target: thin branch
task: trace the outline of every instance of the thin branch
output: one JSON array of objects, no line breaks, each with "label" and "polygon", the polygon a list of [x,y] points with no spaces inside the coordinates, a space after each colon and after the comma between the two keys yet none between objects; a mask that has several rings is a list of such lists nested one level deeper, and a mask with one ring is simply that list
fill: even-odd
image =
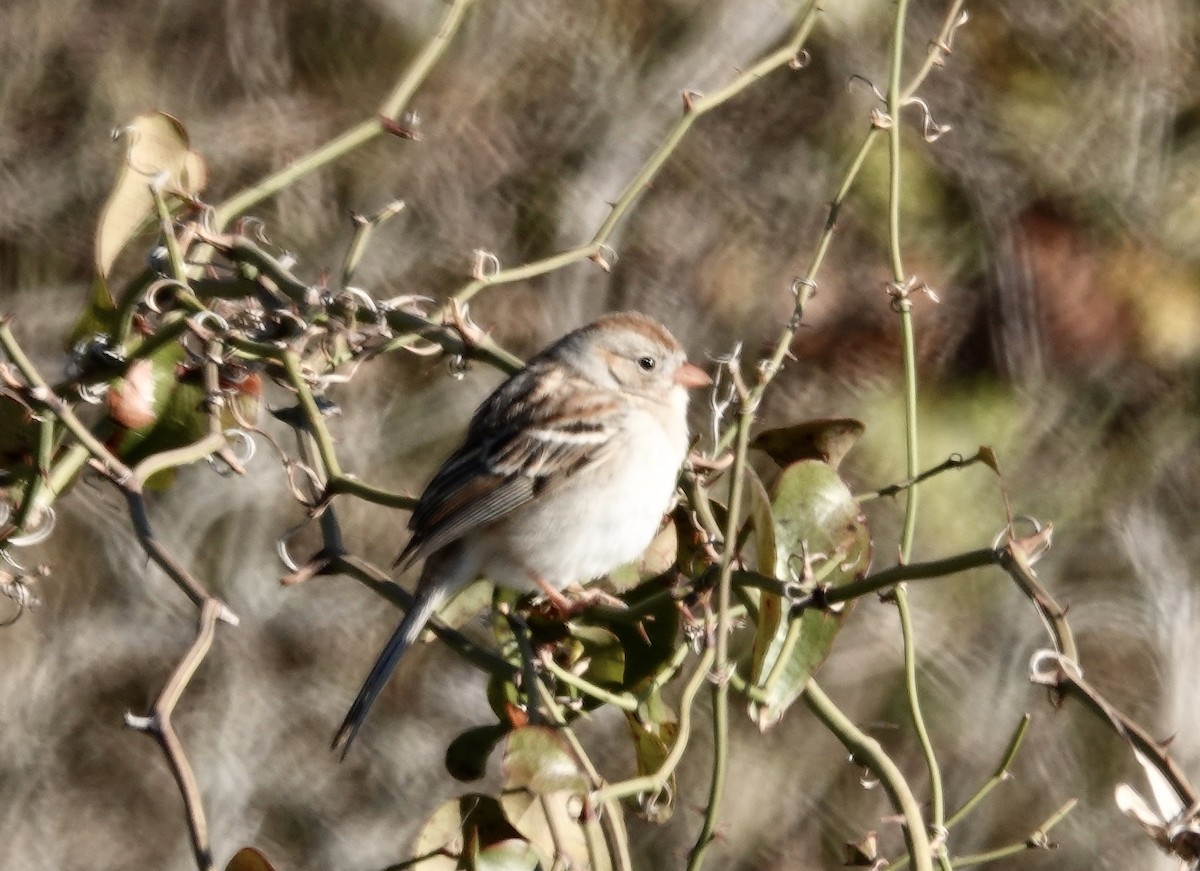
[{"label": "thin branch", "polygon": [[964,458],[960,455],[953,455],[941,463],[919,474],[904,481],[888,485],[872,492],[855,495],[856,502],[862,502],[884,497],[890,497],[906,490],[924,481],[948,471],[953,470],[963,469],[982,461],[982,456],[978,453],[968,458]]},{"label": "thin branch", "polygon": [[536,697],[536,687],[538,683],[536,660],[534,655],[529,627],[524,618],[505,602],[496,603],[496,608],[506,621],[512,634],[518,651],[520,663],[519,676],[519,684],[524,690],[527,701],[526,711],[530,725],[541,725],[542,719],[541,707]]},{"label": "thin branch", "polygon": [[216,601],[219,606],[219,614],[222,621],[236,626],[240,620],[226,605],[207,591],[203,586],[162,544],[154,534],[145,505],[144,497],[140,490],[127,486],[119,485],[126,500],[132,525],[139,542],[148,557],[166,573],[197,607],[202,607],[210,601]]},{"label": "thin branch", "polygon": [[[943,559],[928,562],[902,564],[878,571],[858,581],[822,589],[811,597],[812,603],[828,607],[859,598],[865,595],[892,587],[903,581],[931,580],[973,569],[1002,563],[1002,550],[987,548],[967,552]],[[809,602],[802,601],[797,603],[797,607],[805,607]]]},{"label": "thin branch", "polygon": [[[897,0],[893,26],[887,98],[887,111],[892,123],[887,127],[889,150],[888,249],[895,286],[908,288],[908,281],[903,265],[900,220],[902,163],[900,113],[903,101],[901,77],[904,51],[904,35],[907,13],[907,0]],[[904,641],[905,686],[912,722],[928,768],[931,797],[930,829],[936,833],[935,854],[942,871],[951,871],[942,837],[944,832],[944,796],[940,768],[923,716],[916,679],[916,650],[906,588],[901,583],[895,590]],[[915,340],[911,302],[906,295],[893,303],[900,317],[903,354],[905,413],[906,472],[910,481],[919,477],[917,381]],[[910,562],[915,536],[920,488],[914,484],[907,489],[899,558],[901,564]]]},{"label": "thin branch", "polygon": [[229,444],[222,432],[211,432],[190,444],[152,454],[137,464],[132,471],[132,476],[128,482],[130,490],[140,493],[147,480],[159,472],[194,463],[227,449]]},{"label": "thin branch", "polygon": [[1157,740],[1134,720],[1118,709],[1082,677],[1077,665],[1060,657],[1059,667],[1048,673],[1035,672],[1031,678],[1034,682],[1049,686],[1081,702],[1085,709],[1096,715],[1132,747],[1146,757],[1168,782],[1184,807],[1194,806],[1200,800],[1200,796],[1183,771],[1168,752],[1168,744]]},{"label": "thin branch", "polygon": [[715,677],[712,697],[713,713],[713,757],[710,787],[701,830],[688,857],[688,871],[698,871],[715,834],[727,770],[729,747],[729,674],[733,667],[729,659],[729,636],[732,628],[731,611],[732,573],[737,556],[736,547],[745,483],[749,435],[756,407],[744,401],[739,414],[735,453],[729,485],[729,500],[717,592],[717,622],[715,648]]},{"label": "thin branch", "polygon": [[[993,775],[969,798],[962,805],[946,822],[946,830],[951,829],[964,818],[998,785],[1011,779],[1010,767],[1027,731],[1031,716],[1025,713],[1019,722]],[[889,863],[886,867],[891,871],[899,871],[909,865],[912,857],[904,855]],[[961,859],[955,859],[953,864],[957,867]]]},{"label": "thin branch", "polygon": [[613,204],[609,214],[589,241],[576,247],[543,259],[475,278],[455,293],[452,299],[460,303],[467,302],[485,288],[529,279],[587,259],[596,259],[605,267],[604,254],[615,231],[636,201],[676,150],[696,121],[744,91],[771,72],[794,64],[815,25],[820,8],[818,0],[810,0],[794,31],[785,44],[738,74],[732,81],[710,95],[684,94],[684,112],[652,155],[637,171]]},{"label": "thin branch", "polygon": [[631,693],[609,691],[564,668],[554,661],[552,653],[547,650],[539,660],[543,668],[560,682],[575,689],[599,701],[629,712],[635,712],[639,705],[638,698]]},{"label": "thin branch", "polygon": [[1049,841],[1048,833],[1075,808],[1078,799],[1071,798],[1035,829],[1025,841],[982,853],[953,857],[952,864],[955,869],[973,867],[1013,856],[1031,849],[1054,850],[1057,845]]},{"label": "thin branch", "polygon": [[897,587],[895,599],[900,619],[904,652],[903,657],[906,695],[914,728],[929,772],[930,784],[930,827],[937,840],[934,845],[940,864],[944,865],[945,847],[941,842],[945,832],[945,812],[943,786],[940,769],[922,711],[917,680],[917,659],[913,623],[905,588],[901,584]]},{"label": "thin branch", "polygon": [[956,823],[963,819],[993,790],[1000,784],[1011,779],[1012,775],[1009,770],[1028,730],[1031,719],[1030,714],[1023,714],[1000,760],[991,777],[946,820],[947,828],[953,827]]},{"label": "thin branch", "polygon": [[997,551],[1001,566],[1017,584],[1018,588],[1030,599],[1041,617],[1057,652],[1070,661],[1078,663],[1079,656],[1073,633],[1066,619],[1066,609],[1059,605],[1041,583],[1032,566],[1032,550],[1047,540],[1052,527],[1048,526],[1030,539],[1010,540]]},{"label": "thin branch", "polygon": [[375,116],[356,125],[320,147],[231,197],[216,207],[213,217],[214,227],[223,228],[234,217],[289,186],[306,175],[342,157],[390,129],[389,121],[395,121],[445,52],[461,24],[473,0],[452,0],[437,32],[403,73],[396,86],[379,107]]},{"label": "thin branch", "polygon": [[856,761],[865,765],[879,780],[893,807],[904,818],[903,833],[913,865],[919,871],[932,871],[933,856],[920,807],[902,774],[877,741],[858,728],[825,694],[811,677],[803,690],[803,698],[810,709],[850,752]]},{"label": "thin branch", "polygon": [[381,225],[397,215],[405,208],[404,200],[395,200],[370,217],[356,214],[352,216],[354,224],[354,234],[344,256],[341,274],[340,286],[344,288],[350,285],[375,230]]},{"label": "thin branch", "polygon": [[679,703],[680,709],[675,741],[660,767],[656,772],[621,782],[604,786],[593,793],[590,799],[595,803],[634,796],[644,793],[653,793],[662,789],[669,779],[682,758],[691,736],[692,710],[696,696],[709,677],[715,657],[715,649],[711,647],[705,650],[682,692]]},{"label": "thin branch", "polygon": [[211,871],[214,866],[206,821],[199,788],[172,721],[173,711],[196,670],[209,651],[215,632],[216,623],[222,616],[223,605],[217,599],[208,599],[201,606],[197,631],[192,645],[184,655],[146,716],[142,717],[127,713],[125,717],[126,725],[151,736],[159,743],[182,796],[194,857],[200,871]]},{"label": "thin branch", "polygon": [[326,498],[338,495],[351,495],[364,501],[388,507],[409,510],[414,509],[418,503],[418,498],[402,493],[398,493],[373,486],[351,475],[344,473],[337,476],[331,476],[327,483],[325,493]]},{"label": "thin branch", "polygon": [[[585,836],[591,833],[586,821],[589,814],[596,815],[597,805],[606,842],[608,857],[615,862],[615,871],[632,871],[632,862],[629,850],[628,835],[624,826],[622,812],[617,798],[599,799],[596,792],[604,785],[604,781],[570,725],[564,712],[555,699],[553,694],[543,681],[536,679],[535,685],[542,704],[556,725],[556,733],[564,738],[587,778],[592,794],[584,797],[585,811],[583,822]],[[594,859],[599,853],[598,846],[592,843],[592,838],[588,837],[589,855],[593,857],[592,866],[596,867]]]},{"label": "thin branch", "polygon": [[10,524],[0,523],[0,547],[12,536],[29,531],[28,527],[39,524],[44,510],[52,499],[53,491],[48,483],[50,474],[55,435],[54,417],[46,415],[37,420],[38,438],[38,446],[34,463],[30,469],[28,482],[19,504]]},{"label": "thin branch", "polygon": [[308,428],[315,441],[326,478],[344,477],[331,435],[325,423],[325,419],[303,374],[299,355],[291,349],[283,351],[278,358],[282,362],[289,383],[296,395]]},{"label": "thin branch", "polygon": [[[801,327],[807,303],[815,293],[818,285],[817,279],[834,236],[838,217],[869,154],[884,130],[877,126],[871,126],[850,161],[829,207],[827,219],[814,248],[814,252],[806,271],[792,282],[795,299],[792,315],[784,326],[770,354],[763,358],[758,366],[759,382],[753,389],[754,399],[760,399],[768,386],[780,372]],[[964,0],[953,0],[936,39],[932,41],[925,61],[903,90],[901,103],[915,94],[932,70],[940,66],[949,51],[948,47],[954,32],[963,22],[961,12]],[[725,429],[714,446],[714,454],[719,454],[731,443],[735,430],[732,426]]]}]

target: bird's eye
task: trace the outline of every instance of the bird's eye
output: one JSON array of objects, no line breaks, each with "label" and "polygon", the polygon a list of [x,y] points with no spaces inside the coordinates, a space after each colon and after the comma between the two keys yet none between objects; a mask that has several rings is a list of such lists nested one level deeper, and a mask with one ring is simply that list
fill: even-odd
[{"label": "bird's eye", "polygon": [[638,357],[637,364],[643,371],[648,372],[654,370],[656,363],[655,358],[648,356]]}]

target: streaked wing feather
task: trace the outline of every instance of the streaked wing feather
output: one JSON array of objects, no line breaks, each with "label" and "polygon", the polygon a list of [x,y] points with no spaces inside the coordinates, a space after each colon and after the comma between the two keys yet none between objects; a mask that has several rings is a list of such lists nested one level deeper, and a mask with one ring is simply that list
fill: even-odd
[{"label": "streaked wing feather", "polygon": [[[518,373],[488,398],[474,416],[464,444],[446,460],[424,492],[409,524],[414,534],[396,562],[405,567],[505,515],[545,493],[582,469],[608,459],[621,398],[586,384],[565,383],[560,369],[547,372],[536,364]],[[572,396],[573,402],[563,404],[562,395]]]},{"label": "streaked wing feather", "polygon": [[[395,564],[403,569],[476,529],[498,519],[533,498],[536,480],[515,475],[505,476],[492,475],[482,471],[477,475],[440,481],[437,477],[430,487],[439,484],[436,501],[429,500],[429,513],[420,525],[414,525],[414,534],[397,560]],[[420,508],[426,505],[427,498],[423,497]]]}]

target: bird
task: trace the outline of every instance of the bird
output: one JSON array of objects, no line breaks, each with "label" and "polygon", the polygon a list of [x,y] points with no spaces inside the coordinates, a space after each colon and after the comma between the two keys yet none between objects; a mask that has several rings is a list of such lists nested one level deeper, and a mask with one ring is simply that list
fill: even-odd
[{"label": "bird", "polygon": [[444,461],[423,492],[409,519],[410,538],[393,566],[401,572],[425,559],[411,606],[378,657],[334,737],[331,748],[345,757],[369,710],[397,664],[444,601],[478,578],[523,592],[540,592],[562,607],[564,588],[594,580],[639,557],[651,542],[674,501],[678,475],[690,449],[687,420],[688,390],[712,385],[711,377],[687,358],[680,344],[664,325],[645,314],[629,311],[608,314],[559,338],[496,388],[475,411],[461,445]]}]

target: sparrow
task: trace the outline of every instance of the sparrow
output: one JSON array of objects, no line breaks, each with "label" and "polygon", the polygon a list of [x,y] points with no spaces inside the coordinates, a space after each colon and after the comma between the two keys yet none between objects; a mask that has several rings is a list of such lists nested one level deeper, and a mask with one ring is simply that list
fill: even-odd
[{"label": "sparrow", "polygon": [[479,577],[519,591],[541,592],[561,606],[564,588],[595,579],[639,557],[653,539],[674,500],[678,475],[690,447],[687,421],[688,389],[711,385],[711,377],[687,359],[678,341],[660,322],[637,312],[612,313],[567,334],[535,356],[486,398],[474,414],[462,443],[443,463],[422,494],[408,524],[412,535],[394,564],[401,571],[424,559],[413,603],[377,659],[331,744],[344,756],[395,666],[443,602]]}]

